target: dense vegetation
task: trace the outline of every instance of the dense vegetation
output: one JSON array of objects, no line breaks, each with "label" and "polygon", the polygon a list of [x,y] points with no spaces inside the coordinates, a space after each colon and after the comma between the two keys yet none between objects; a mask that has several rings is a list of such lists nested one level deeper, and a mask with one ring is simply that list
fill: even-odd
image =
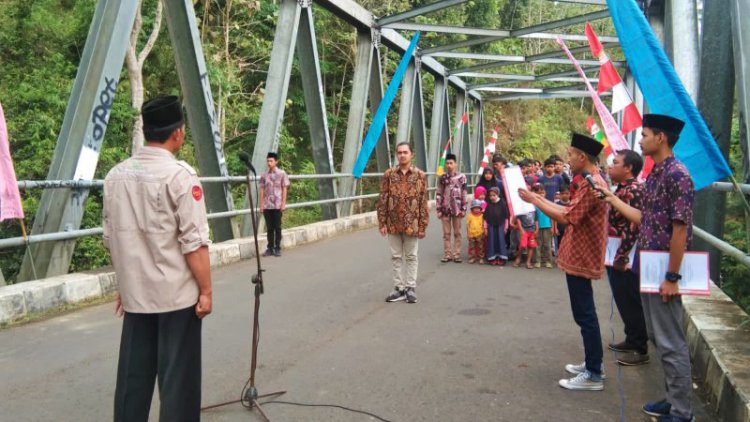
[{"label": "dense vegetation", "polygon": [[[0,53],[3,76],[0,80],[0,99],[5,111],[18,180],[45,179],[96,4],[96,0],[4,0],[0,13]],[[237,157],[238,151],[252,151],[265,90],[264,86],[278,13],[277,0],[195,0],[195,8],[221,127],[230,174],[242,174],[242,167]],[[562,149],[570,130],[585,131],[585,117],[592,112],[589,100],[543,101],[488,103],[485,109],[485,126],[488,132],[495,126],[500,132],[499,149],[513,160],[525,157],[543,158]],[[356,45],[354,28],[320,7],[314,5],[315,23],[335,163],[340,163],[344,143]],[[519,28],[591,11],[597,7],[554,3],[544,0],[475,0],[416,19],[420,22],[493,28]],[[283,167],[292,173],[314,173],[303,94],[295,62],[279,149]],[[133,117],[137,114],[131,103],[131,89],[127,71],[123,70],[95,178],[102,178],[113,165],[131,154]],[[144,64],[143,82],[146,99],[159,93],[179,94],[180,90],[165,22],[156,43]],[[78,240],[71,272],[108,265],[109,257],[99,238],[91,237]],[[490,50],[494,53],[528,55],[557,49],[552,41],[505,40],[491,44]],[[361,0],[377,17],[406,10],[433,0]],[[746,241],[741,208],[731,201],[726,237],[744,249]],[[24,250],[0,250],[0,268],[8,281],[14,282]],[[93,190],[87,203],[82,228],[100,226],[101,191]],[[156,0],[143,0],[143,25],[137,49],[145,44],[155,20]],[[547,64],[504,66],[501,73],[553,73],[570,67]],[[316,183],[312,181],[293,183],[289,202],[317,199]],[[320,218],[319,208],[308,208],[288,211],[284,225],[302,224]],[[27,225],[31,227],[42,191],[34,190],[22,192]],[[465,39],[462,35],[423,33],[419,46],[425,48]],[[423,75],[426,121],[430,123],[434,80],[430,74]],[[398,61],[399,55],[383,47],[382,58],[386,84]],[[747,276],[747,269],[725,261],[727,280]],[[11,222],[0,225],[0,237],[20,236],[19,225]],[[735,294],[747,301],[747,284],[730,283]],[[443,62],[451,69],[478,63],[446,58]],[[610,21],[594,22],[599,34],[613,34]],[[196,163],[190,139],[180,158]],[[244,187],[232,188],[238,207],[243,204]],[[390,130],[395,132],[398,106],[397,100],[390,115]],[[582,34],[582,24],[558,30]],[[365,182],[362,190],[372,192],[375,185]],[[732,159],[741,159],[737,152]],[[572,42],[571,47],[583,44]]]}]

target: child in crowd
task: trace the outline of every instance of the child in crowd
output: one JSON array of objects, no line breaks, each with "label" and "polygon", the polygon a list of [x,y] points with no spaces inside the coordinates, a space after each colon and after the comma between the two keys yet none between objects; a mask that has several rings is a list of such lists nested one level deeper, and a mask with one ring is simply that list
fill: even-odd
[{"label": "child in crowd", "polygon": [[480,264],[484,264],[485,247],[484,249],[486,231],[484,221],[482,210],[482,201],[478,199],[474,199],[471,203],[471,211],[467,216],[467,231],[469,264],[472,264],[478,261]]},{"label": "child in crowd", "polygon": [[486,200],[485,202],[487,190],[482,186],[476,186],[475,188],[474,195],[474,199],[480,200],[481,202],[481,208],[482,212],[483,212],[486,206]]},{"label": "child in crowd", "polygon": [[520,266],[523,254],[526,253],[526,267],[529,269],[533,269],[532,260],[537,245],[536,242],[536,235],[538,228],[536,218],[536,211],[525,214],[517,215],[514,219],[513,223],[519,233],[520,238],[518,252],[513,266],[518,267]]},{"label": "child in crowd", "polygon": [[493,187],[489,190],[487,206],[484,212],[485,231],[487,239],[487,262],[493,265],[504,266],[508,259],[508,255],[505,234],[505,226],[508,215],[507,207],[504,203],[500,196],[500,192],[498,187]]},{"label": "child in crowd", "polygon": [[[551,252],[552,244],[552,219],[539,209],[537,209],[536,214],[538,231],[537,232],[537,243],[535,267],[539,269],[542,265],[546,268],[552,268],[552,256]],[[532,191],[543,196],[545,195],[545,185],[538,183],[533,186]]]},{"label": "child in crowd", "polygon": [[[563,184],[560,188],[558,198],[554,203],[561,206],[566,206],[570,205],[570,195],[571,197],[570,186],[567,184]],[[555,252],[559,249],[560,242],[565,231],[565,225],[553,220],[553,225],[552,230],[555,241]]]}]

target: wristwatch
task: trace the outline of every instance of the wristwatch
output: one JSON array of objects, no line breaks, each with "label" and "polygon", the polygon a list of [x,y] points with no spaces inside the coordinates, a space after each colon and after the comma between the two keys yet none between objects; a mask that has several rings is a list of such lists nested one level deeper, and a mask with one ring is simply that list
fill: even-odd
[{"label": "wristwatch", "polygon": [[667,272],[665,275],[665,280],[673,283],[677,283],[678,281],[682,279],[682,277],[679,273]]}]

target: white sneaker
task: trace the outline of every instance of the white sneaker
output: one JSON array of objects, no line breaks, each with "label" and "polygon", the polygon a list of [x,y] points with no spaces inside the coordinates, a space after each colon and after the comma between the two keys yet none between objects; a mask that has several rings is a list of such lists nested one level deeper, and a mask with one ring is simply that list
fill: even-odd
[{"label": "white sneaker", "polygon": [[569,379],[562,379],[559,381],[559,385],[564,388],[571,390],[600,391],[604,389],[603,379],[600,377],[596,380],[594,376],[587,370]]},{"label": "white sneaker", "polygon": [[[586,372],[586,369],[585,362],[582,363],[577,365],[575,364],[568,364],[565,366],[565,370],[569,373],[576,375]],[[601,370],[601,377],[602,379],[606,379],[606,377],[603,364],[602,363]]]}]

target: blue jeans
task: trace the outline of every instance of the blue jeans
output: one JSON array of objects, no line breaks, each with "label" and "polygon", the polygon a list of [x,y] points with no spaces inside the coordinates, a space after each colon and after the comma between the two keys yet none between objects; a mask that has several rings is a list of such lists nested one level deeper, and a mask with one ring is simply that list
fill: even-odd
[{"label": "blue jeans", "polygon": [[573,275],[566,274],[567,283],[573,316],[575,321],[580,328],[584,346],[586,370],[596,375],[601,375],[601,371],[603,356],[603,352],[601,336],[595,305],[591,280]]}]

